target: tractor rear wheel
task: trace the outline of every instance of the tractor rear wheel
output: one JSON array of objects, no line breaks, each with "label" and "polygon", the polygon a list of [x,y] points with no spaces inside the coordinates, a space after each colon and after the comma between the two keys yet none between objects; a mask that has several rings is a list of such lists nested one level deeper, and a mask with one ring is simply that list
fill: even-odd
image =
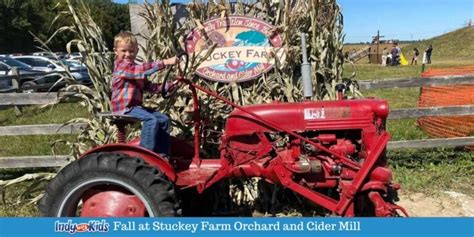
[{"label": "tractor rear wheel", "polygon": [[[163,216],[176,216],[178,212],[178,204],[173,184],[157,169],[146,164],[142,159],[122,154],[112,153],[96,153],[84,157],[68,165],[58,173],[56,177],[50,182],[43,197],[39,203],[39,208],[44,216],[60,217],[65,216],[98,216],[105,217],[113,215],[126,216],[148,216],[152,217]],[[91,198],[95,202],[90,202]],[[110,199],[118,199],[113,201]]]}]

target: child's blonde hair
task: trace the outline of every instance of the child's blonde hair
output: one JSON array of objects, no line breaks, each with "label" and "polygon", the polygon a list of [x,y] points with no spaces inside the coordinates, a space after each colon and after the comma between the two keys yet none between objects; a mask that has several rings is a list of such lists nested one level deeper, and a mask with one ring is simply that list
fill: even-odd
[{"label": "child's blonde hair", "polygon": [[127,31],[122,31],[114,37],[114,48],[116,48],[119,42],[123,42],[130,43],[136,45],[137,45],[137,40],[136,38],[131,32]]}]

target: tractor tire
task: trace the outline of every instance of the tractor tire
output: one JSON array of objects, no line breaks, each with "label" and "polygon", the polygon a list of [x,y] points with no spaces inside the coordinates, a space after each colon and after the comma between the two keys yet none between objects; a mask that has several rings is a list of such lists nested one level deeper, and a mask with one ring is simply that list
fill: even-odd
[{"label": "tractor tire", "polygon": [[146,212],[145,216],[155,217],[160,216],[164,216],[168,217],[175,216],[180,212],[179,206],[173,184],[157,169],[148,165],[141,159],[123,154],[111,153],[94,153],[71,163],[61,170],[53,180],[49,184],[43,197],[38,204],[40,210],[44,216],[54,217],[75,216],[80,216],[81,206],[81,202],[86,195],[88,190],[119,189],[137,197],[143,204]]}]

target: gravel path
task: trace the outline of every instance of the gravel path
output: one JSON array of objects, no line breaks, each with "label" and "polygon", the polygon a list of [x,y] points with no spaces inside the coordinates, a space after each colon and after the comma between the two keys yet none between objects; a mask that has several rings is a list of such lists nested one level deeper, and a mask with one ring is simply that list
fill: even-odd
[{"label": "gravel path", "polygon": [[431,196],[421,193],[399,193],[400,200],[397,204],[405,208],[411,216],[416,217],[467,217],[465,216],[474,217],[474,198],[459,192],[450,191],[446,191],[436,196]]}]

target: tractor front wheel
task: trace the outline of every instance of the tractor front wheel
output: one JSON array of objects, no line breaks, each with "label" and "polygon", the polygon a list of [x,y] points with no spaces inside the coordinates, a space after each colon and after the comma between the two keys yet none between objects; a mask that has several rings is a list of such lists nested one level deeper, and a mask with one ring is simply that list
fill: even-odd
[{"label": "tractor front wheel", "polygon": [[44,216],[64,217],[62,216],[114,217],[147,216],[153,217],[162,216],[175,216],[179,213],[177,200],[173,184],[157,169],[146,164],[142,159],[114,153],[95,153],[73,162],[60,171],[57,175],[49,184],[43,197],[39,203],[39,208]]}]

